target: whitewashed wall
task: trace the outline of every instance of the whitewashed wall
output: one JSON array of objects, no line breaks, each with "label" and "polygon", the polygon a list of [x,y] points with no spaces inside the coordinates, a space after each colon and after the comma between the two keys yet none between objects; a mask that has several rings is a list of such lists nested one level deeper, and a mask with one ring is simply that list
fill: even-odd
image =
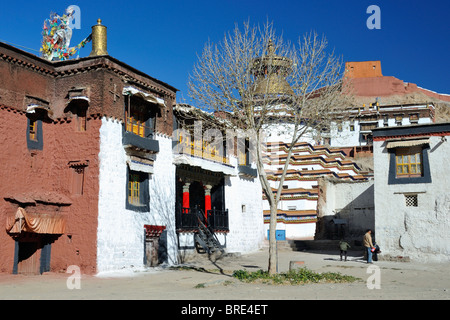
[{"label": "whitewashed wall", "polygon": [[[448,161],[450,154],[450,140],[447,135],[447,142],[441,142],[441,137],[430,137],[430,143],[429,158],[432,182],[430,183],[388,185],[389,159],[389,154],[383,142],[374,141],[375,192],[375,235],[376,241],[380,246],[384,255],[397,256],[409,256],[412,260],[425,261],[450,261],[450,174],[448,170]],[[405,193],[418,193],[418,207],[412,207],[405,205]]]},{"label": "whitewashed wall", "polygon": [[175,228],[175,165],[173,164],[172,143],[172,138],[156,134],[155,139],[159,141],[159,152],[156,156],[154,164],[154,172],[151,176],[149,184],[150,200],[150,215],[146,224],[155,225],[162,225],[166,226],[167,234],[167,245],[168,263],[171,265],[177,263],[177,240]]},{"label": "whitewashed wall", "polygon": [[[364,234],[366,229],[374,229],[375,212],[374,203],[374,180],[362,181],[346,181],[333,178],[320,178],[319,183],[320,195],[317,207],[318,211],[318,219],[324,219],[324,224],[330,224],[330,219],[337,218],[347,220],[347,232],[346,236],[354,239],[361,240]],[[326,230],[323,230],[320,236],[326,236]]]},{"label": "whitewashed wall", "polygon": [[[316,230],[316,222],[307,222],[303,223],[277,223],[276,230],[285,230],[285,236],[286,240],[309,240],[314,238]],[[264,225],[264,234],[266,239],[268,239],[269,222]]]},{"label": "whitewashed wall", "polygon": [[[311,199],[289,200],[281,200],[278,204],[278,209],[281,210],[316,210],[317,208],[317,198],[311,198]],[[270,210],[270,206],[268,201],[267,200],[263,200],[263,210]]]},{"label": "whitewashed wall", "polygon": [[[227,252],[234,252],[247,253],[255,251],[261,248],[264,240],[264,232],[262,200],[262,188],[258,177],[252,179],[240,176],[236,174],[235,176],[227,176],[225,179],[225,206],[229,211],[229,227],[230,231],[227,236]],[[233,156],[230,160],[233,165],[238,162]]]},{"label": "whitewashed wall", "polygon": [[157,155],[154,164],[154,174],[150,175],[149,184],[150,212],[138,212],[125,209],[127,172],[126,155],[122,143],[122,123],[116,120],[103,117],[100,132],[100,147],[99,160],[100,164],[99,183],[99,207],[97,243],[97,271],[100,272],[127,268],[140,267],[144,266],[144,245],[145,241],[144,224],[167,225],[168,233],[168,247],[169,263],[176,263],[176,249],[173,223],[174,219],[175,179],[175,169],[172,163],[172,156],[171,139],[162,136],[156,135],[155,139],[159,141],[160,151]]},{"label": "whitewashed wall", "polygon": [[238,176],[230,176],[225,178],[225,204],[229,211],[229,227],[230,231],[227,237],[227,252],[237,252],[246,253],[258,250],[262,245],[264,239],[263,226],[262,191],[259,178],[250,179]]}]

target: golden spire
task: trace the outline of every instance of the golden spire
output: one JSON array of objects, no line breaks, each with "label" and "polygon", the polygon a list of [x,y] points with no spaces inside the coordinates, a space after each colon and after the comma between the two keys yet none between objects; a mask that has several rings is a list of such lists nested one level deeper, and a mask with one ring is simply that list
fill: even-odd
[{"label": "golden spire", "polygon": [[268,51],[268,55],[270,56],[274,56],[275,54],[275,50],[273,46],[272,40],[270,39],[269,39],[267,51]]},{"label": "golden spire", "polygon": [[269,39],[267,47],[267,55],[254,59],[253,64],[253,71],[256,77],[256,84],[255,95],[292,95],[293,91],[286,79],[286,77],[290,72],[292,61],[288,58],[276,55],[272,40]]},{"label": "golden spire", "polygon": [[96,25],[92,26],[92,50],[89,56],[93,56],[108,55],[107,50],[107,27],[101,24],[101,19],[98,19]]}]

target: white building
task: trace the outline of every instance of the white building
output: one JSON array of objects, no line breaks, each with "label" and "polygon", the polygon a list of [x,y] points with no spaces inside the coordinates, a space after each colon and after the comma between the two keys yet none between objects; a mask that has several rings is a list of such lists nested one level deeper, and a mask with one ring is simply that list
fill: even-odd
[{"label": "white building", "polygon": [[[196,243],[198,230],[197,213],[205,217],[206,224],[210,226],[219,242],[227,252],[235,252],[246,253],[256,251],[262,246],[263,240],[262,191],[255,164],[248,162],[249,157],[245,155],[239,157],[233,147],[227,146],[224,128],[220,119],[215,118],[201,110],[185,104],[174,106],[174,113],[176,120],[176,132],[174,136],[173,162],[175,166],[176,184],[175,200],[176,224],[178,243],[178,248],[182,257],[191,253],[200,245]],[[215,136],[207,137],[204,129],[199,137],[192,131],[195,121],[202,121],[206,128],[207,122],[214,123],[211,129]]]},{"label": "white building", "polygon": [[[196,240],[199,229],[197,213],[208,214],[205,224],[211,228],[225,252],[247,253],[260,249],[264,238],[263,226],[261,189],[256,169],[250,165],[239,165],[237,157],[231,152],[226,153],[219,157],[212,157],[201,147],[203,143],[188,148],[192,153],[179,153],[177,131],[171,136],[159,133],[152,134],[152,138],[146,138],[145,144],[139,135],[140,130],[113,118],[103,117],[100,130],[99,177],[99,208],[97,246],[98,272],[127,268],[149,266],[164,263],[171,265],[183,262],[187,255],[195,254],[196,249],[202,249]],[[132,91],[131,95],[142,102],[144,95],[138,91]],[[180,115],[176,106],[174,110],[175,118]],[[132,199],[137,193],[140,199]]]},{"label": "white building", "polygon": [[331,129],[325,142],[332,147],[364,146],[368,146],[372,144],[372,129],[386,127],[395,127],[416,124],[434,123],[434,110],[435,108],[433,103],[407,104],[388,104],[384,105],[374,102],[373,105],[367,106],[363,105],[359,108],[348,109],[342,112],[347,113],[350,120],[346,121],[338,125],[336,124],[332,125]]},{"label": "white building", "polygon": [[[307,134],[294,146],[284,182],[282,193],[278,207],[277,228],[277,240],[312,239],[316,236],[319,193],[318,182],[320,178],[330,177],[344,181],[365,181],[366,179],[358,165],[349,159],[343,149],[321,145],[317,145],[310,134]],[[271,131],[267,138],[266,149],[265,169],[269,180],[275,191],[278,187],[278,182],[286,162],[287,152],[292,138],[289,134],[289,124],[283,124]],[[270,215],[270,207],[267,200],[264,200],[265,237],[268,239]]]},{"label": "white building", "polygon": [[[172,265],[178,263],[175,227],[175,166],[172,161],[172,137],[155,130],[157,118],[152,111],[157,109],[156,103],[147,101],[148,93],[136,88],[132,90],[128,87],[123,90],[125,105],[125,121],[103,116],[100,130],[99,177],[98,220],[97,245],[97,268],[98,272],[149,265],[150,244],[147,229],[160,239],[160,249],[155,248],[155,253],[161,256],[153,264],[163,262]],[[164,110],[171,106],[163,106]]]},{"label": "white building", "polygon": [[450,227],[450,175],[447,170],[450,153],[449,137],[450,133],[450,123],[435,123],[420,125],[373,129],[374,144],[375,218],[375,241],[381,246],[384,257],[408,257],[413,260],[424,261],[450,261],[450,237],[448,231]]}]

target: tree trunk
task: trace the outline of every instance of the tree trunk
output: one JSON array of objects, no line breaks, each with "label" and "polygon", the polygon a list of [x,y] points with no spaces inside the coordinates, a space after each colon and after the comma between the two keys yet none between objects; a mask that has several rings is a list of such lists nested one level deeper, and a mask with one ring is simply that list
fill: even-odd
[{"label": "tree trunk", "polygon": [[275,204],[271,204],[270,211],[269,237],[269,263],[268,270],[269,274],[274,274],[278,272],[278,266],[277,243],[276,237],[277,215],[277,205]]}]

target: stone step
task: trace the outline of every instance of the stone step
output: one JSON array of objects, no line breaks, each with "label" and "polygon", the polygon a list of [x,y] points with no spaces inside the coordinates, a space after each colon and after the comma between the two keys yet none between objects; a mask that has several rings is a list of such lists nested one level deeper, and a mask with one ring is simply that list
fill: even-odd
[{"label": "stone step", "polygon": [[[277,244],[278,249],[286,250],[301,251],[334,251],[339,250],[339,244],[340,240],[287,240],[283,241],[278,241]],[[359,250],[363,250],[363,248],[358,241],[348,241],[351,247],[349,251]],[[266,246],[268,246],[268,241],[266,241]]]}]

